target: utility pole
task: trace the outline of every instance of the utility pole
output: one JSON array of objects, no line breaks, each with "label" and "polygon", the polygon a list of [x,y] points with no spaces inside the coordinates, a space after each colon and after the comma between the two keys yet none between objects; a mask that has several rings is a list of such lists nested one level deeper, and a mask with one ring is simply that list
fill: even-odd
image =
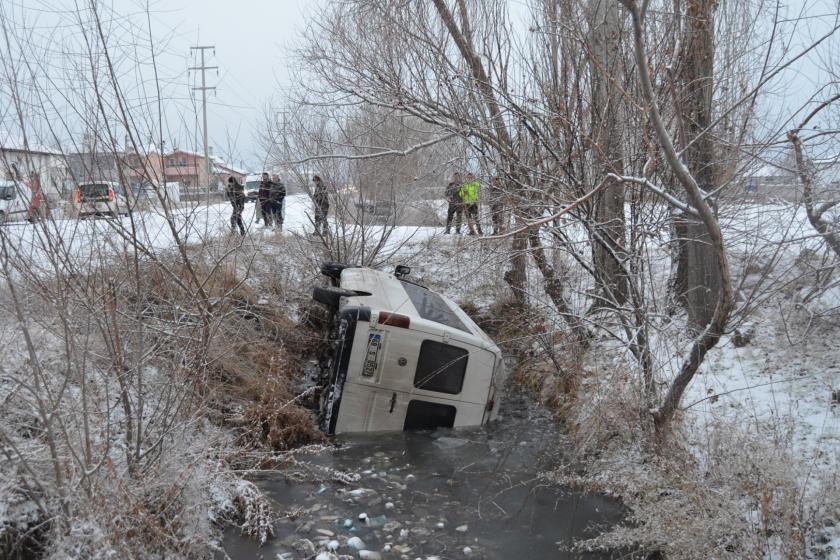
[{"label": "utility pole", "polygon": [[217,89],[214,87],[207,87],[206,81],[205,71],[214,69],[218,70],[218,66],[205,66],[205,51],[212,49],[215,55],[215,46],[196,46],[190,48],[191,52],[196,50],[200,51],[201,57],[201,65],[196,67],[190,67],[189,70],[201,71],[201,87],[192,87],[192,90],[200,90],[202,94],[203,122],[203,139],[207,181],[207,189],[208,205],[210,201],[210,187],[212,179],[212,168],[209,157],[208,135],[207,112],[207,91]]}]

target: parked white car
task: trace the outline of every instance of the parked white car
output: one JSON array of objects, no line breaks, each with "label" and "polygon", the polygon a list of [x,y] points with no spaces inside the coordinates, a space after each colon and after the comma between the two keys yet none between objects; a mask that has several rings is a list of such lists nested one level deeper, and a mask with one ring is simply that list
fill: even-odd
[{"label": "parked white car", "polygon": [[133,200],[131,206],[136,210],[144,210],[154,206],[160,206],[163,201],[171,205],[176,205],[180,203],[180,184],[177,182],[168,182],[163,186],[156,186],[151,183],[146,182],[132,185]]},{"label": "parked white car", "polygon": [[93,216],[103,216],[116,217],[129,214],[129,203],[124,191],[119,183],[106,181],[89,183],[82,183],[73,190],[72,203],[75,214],[81,218]]},{"label": "parked white car", "polygon": [[244,187],[244,193],[246,198],[246,202],[256,202],[260,185],[262,180],[262,174],[250,174],[246,176]]},{"label": "parked white car", "polygon": [[10,221],[23,221],[29,219],[29,211],[32,200],[32,193],[28,186],[20,182],[3,180],[5,181],[0,181],[0,224]]},{"label": "parked white car", "polygon": [[313,299],[331,310],[326,334],[327,349],[322,358],[318,388],[319,424],[326,433],[387,431],[483,425],[497,416],[505,371],[501,352],[492,340],[453,301],[406,278],[411,269],[400,267],[392,274],[372,269],[325,263],[321,269],[333,285],[314,288]]}]

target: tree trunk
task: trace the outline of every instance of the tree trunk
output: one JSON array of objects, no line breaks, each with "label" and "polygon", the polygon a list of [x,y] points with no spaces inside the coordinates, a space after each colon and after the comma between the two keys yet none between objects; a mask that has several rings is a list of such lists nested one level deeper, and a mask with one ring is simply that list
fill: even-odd
[{"label": "tree trunk", "polygon": [[[591,118],[592,122],[591,142],[595,158],[595,178],[611,172],[621,176],[624,171],[622,138],[621,99],[617,77],[622,74],[620,70],[622,58],[619,43],[621,28],[617,3],[605,0],[589,0],[590,52],[589,63],[592,86]],[[592,249],[597,282],[606,299],[619,306],[627,300],[627,280],[621,263],[626,256],[626,241],[624,212],[625,190],[622,183],[615,182],[598,194],[594,201]]]},{"label": "tree trunk", "polygon": [[840,256],[840,237],[832,223],[824,219],[824,214],[828,211],[840,204],[840,200],[830,200],[817,206],[814,197],[814,186],[815,170],[809,166],[804,153],[804,148],[799,133],[817,114],[840,99],[840,93],[822,103],[810,113],[798,128],[788,133],[788,138],[792,143],[797,173],[803,186],[803,199],[808,219],[812,226],[824,239],[836,256]]},{"label": "tree trunk", "polygon": [[[683,394],[702,363],[708,351],[716,345],[725,329],[734,304],[734,297],[725,244],[717,218],[705,198],[696,178],[687,166],[683,164],[662,118],[648,71],[648,56],[645,46],[644,14],[647,2],[640,7],[635,0],[621,0],[632,16],[636,63],[641,90],[650,111],[651,121],[666,162],[683,187],[689,203],[694,207],[705,229],[716,263],[718,291],[713,314],[704,329],[693,341],[688,357],[684,360],[679,372],[671,384],[660,406],[653,412],[654,424],[659,437],[665,433],[679,406]],[[706,15],[710,16],[714,5],[700,1],[706,9]],[[695,13],[699,0],[692,0],[691,13]],[[711,27],[711,17],[706,20],[706,29]],[[706,51],[712,51],[712,46],[705,46]],[[706,39],[713,39],[707,35]]]},{"label": "tree trunk", "polygon": [[[715,188],[718,179],[715,164],[714,138],[708,129],[712,121],[712,109],[714,54],[714,10],[717,3],[713,0],[688,0],[686,8],[685,33],[678,71],[678,77],[682,99],[679,109],[689,146],[685,149],[684,158],[689,170],[702,190],[708,193]],[[700,219],[686,217],[675,228],[679,236],[684,234],[684,242],[678,244],[682,252],[678,257],[684,266],[679,266],[676,287],[684,287],[684,294],[677,293],[686,302],[690,325],[699,331],[711,321],[721,288],[717,259],[706,227]]]}]

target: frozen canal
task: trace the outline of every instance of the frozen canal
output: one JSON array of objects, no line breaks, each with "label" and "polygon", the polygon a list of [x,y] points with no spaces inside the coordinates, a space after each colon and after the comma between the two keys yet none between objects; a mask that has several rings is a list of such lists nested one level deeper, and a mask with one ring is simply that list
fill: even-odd
[{"label": "frozen canal", "polygon": [[332,482],[298,482],[270,477],[256,481],[272,500],[276,511],[292,515],[276,523],[276,537],[261,548],[253,541],[240,537],[236,528],[227,531],[224,546],[232,560],[365,558],[452,559],[460,558],[517,559],[612,558],[604,553],[581,553],[564,550],[572,541],[596,535],[600,528],[616,523],[623,516],[619,505],[607,498],[548,486],[537,475],[563,461],[564,439],[547,411],[528,403],[529,399],[518,394],[504,402],[504,418],[488,428],[341,437],[335,450],[301,458],[303,471],[325,474],[327,467],[361,475],[358,481],[348,484]]}]

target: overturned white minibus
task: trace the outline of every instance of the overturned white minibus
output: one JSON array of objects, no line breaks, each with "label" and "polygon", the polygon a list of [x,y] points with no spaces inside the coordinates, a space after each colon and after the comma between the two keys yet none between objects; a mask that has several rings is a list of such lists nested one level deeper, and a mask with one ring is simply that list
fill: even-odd
[{"label": "overturned white minibus", "polygon": [[504,377],[503,357],[499,348],[453,301],[407,279],[408,267],[398,266],[394,274],[327,262],[320,270],[331,279],[331,286],[314,288],[313,298],[331,311],[326,333],[327,347],[322,356],[317,398],[321,428],[327,433],[366,432],[483,425],[497,416]]}]

